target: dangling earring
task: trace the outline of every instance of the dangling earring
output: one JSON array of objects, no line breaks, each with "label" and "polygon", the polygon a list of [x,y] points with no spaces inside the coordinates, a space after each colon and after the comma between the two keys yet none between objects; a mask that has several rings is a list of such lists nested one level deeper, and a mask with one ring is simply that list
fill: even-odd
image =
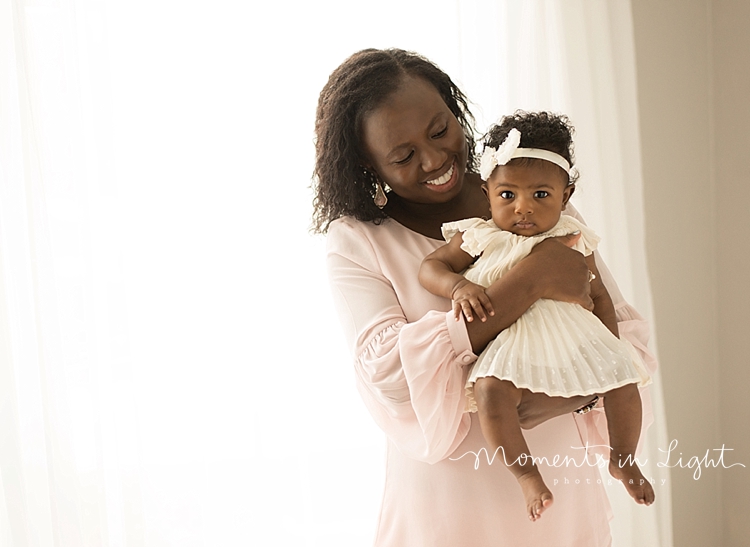
[{"label": "dangling earring", "polygon": [[375,190],[374,203],[378,208],[382,209],[386,206],[388,199],[383,187],[383,185],[378,176],[375,172],[369,170],[368,168],[364,167],[363,170],[364,175],[375,185]]},{"label": "dangling earring", "polygon": [[382,210],[388,202],[388,199],[386,194],[381,183],[378,181],[374,184],[376,184],[376,190],[374,200],[375,205]]}]

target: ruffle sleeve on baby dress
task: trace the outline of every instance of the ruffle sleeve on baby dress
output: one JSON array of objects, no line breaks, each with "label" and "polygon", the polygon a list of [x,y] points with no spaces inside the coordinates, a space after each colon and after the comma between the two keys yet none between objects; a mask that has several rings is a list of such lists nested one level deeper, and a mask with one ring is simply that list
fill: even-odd
[{"label": "ruffle sleeve on baby dress", "polygon": [[590,255],[598,246],[601,239],[593,230],[573,217],[566,215],[562,215],[556,225],[550,230],[544,233],[532,237],[537,243],[547,238],[568,235],[580,230],[581,236],[572,248],[580,252],[586,256]]},{"label": "ruffle sleeve on baby dress", "polygon": [[472,218],[443,224],[441,228],[443,236],[446,242],[450,242],[458,233],[462,233],[462,243],[461,248],[470,255],[475,257],[480,255],[494,239],[497,228],[493,222],[478,218]]}]

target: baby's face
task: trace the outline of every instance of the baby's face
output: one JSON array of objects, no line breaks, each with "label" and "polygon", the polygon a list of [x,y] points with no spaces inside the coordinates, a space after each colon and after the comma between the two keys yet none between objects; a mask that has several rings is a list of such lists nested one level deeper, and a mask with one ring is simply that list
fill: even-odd
[{"label": "baby's face", "polygon": [[546,232],[555,226],[573,190],[568,184],[567,174],[558,166],[550,162],[539,160],[518,165],[511,162],[506,165],[497,166],[484,186],[489,201],[493,221],[501,229],[518,235],[531,236]]}]

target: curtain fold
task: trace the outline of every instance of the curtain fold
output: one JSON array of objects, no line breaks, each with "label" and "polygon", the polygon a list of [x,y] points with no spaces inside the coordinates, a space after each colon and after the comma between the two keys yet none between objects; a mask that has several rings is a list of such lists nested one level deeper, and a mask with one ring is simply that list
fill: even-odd
[{"label": "curtain fold", "polygon": [[[380,500],[384,443],[354,390],[348,357],[327,292],[322,238],[308,236],[314,108],[327,75],[350,53],[366,47],[401,47],[425,54],[457,80],[474,103],[480,129],[515,108],[565,111],[578,129],[576,154],[583,174],[575,203],[604,239],[603,254],[626,295],[648,317],[651,306],[643,247],[643,221],[630,2],[441,0],[428,2],[385,0],[363,14],[347,1],[257,7],[227,0],[209,6],[148,1],[66,0],[0,0],[0,544],[17,546],[286,545],[370,545]],[[646,514],[613,492],[615,545],[644,544],[671,547],[668,489],[657,489],[658,506]],[[663,405],[658,378],[651,390],[657,419],[643,452],[655,463],[654,448],[665,444]]]},{"label": "curtain fold", "polygon": [[[603,239],[599,249],[626,298],[653,324],[652,306],[645,254],[644,214],[635,71],[635,54],[630,1],[620,0],[605,3],[592,0],[574,0],[563,2],[548,0],[532,0],[525,2],[502,2],[488,6],[482,2],[458,2],[466,21],[481,22],[472,34],[468,24],[462,28],[463,54],[460,73],[469,96],[483,107],[483,120],[486,125],[514,109],[550,110],[567,114],[576,128],[575,143],[576,163],[581,175],[572,201]],[[619,487],[608,488],[615,516],[612,526],[615,547],[638,544],[672,546],[670,488],[656,486],[658,503],[648,512],[639,510]],[[641,458],[645,475],[660,484],[669,484],[669,470],[655,466],[664,456],[659,450],[668,446],[660,372],[656,373],[650,394],[655,420],[643,442]]]}]

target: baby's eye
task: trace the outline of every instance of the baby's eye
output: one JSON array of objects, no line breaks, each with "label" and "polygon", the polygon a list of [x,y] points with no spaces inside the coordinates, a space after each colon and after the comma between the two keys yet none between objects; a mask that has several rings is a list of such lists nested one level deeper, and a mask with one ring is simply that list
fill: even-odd
[{"label": "baby's eye", "polygon": [[544,198],[548,196],[549,195],[547,191],[536,191],[534,195],[535,198]]},{"label": "baby's eye", "polygon": [[395,164],[399,164],[399,165],[407,163],[412,157],[414,153],[412,150],[405,158],[394,162]]},{"label": "baby's eye", "polygon": [[447,133],[448,127],[447,125],[446,127],[438,132],[434,135],[433,134],[433,138],[439,138],[443,136]]},{"label": "baby's eye", "polygon": [[509,191],[503,191],[499,194],[501,198],[506,199],[513,199],[514,195],[513,192]]}]

